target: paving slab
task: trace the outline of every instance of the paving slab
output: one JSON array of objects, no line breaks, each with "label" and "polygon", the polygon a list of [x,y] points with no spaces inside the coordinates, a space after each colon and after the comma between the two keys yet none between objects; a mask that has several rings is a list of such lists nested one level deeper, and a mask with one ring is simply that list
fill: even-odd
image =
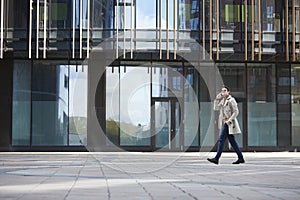
[{"label": "paving slab", "polygon": [[244,153],[246,163],[239,165],[230,164],[237,159],[235,153],[223,153],[219,165],[207,162],[206,157],[212,157],[215,153],[201,152],[187,152],[183,153],[171,152],[149,152],[145,153],[139,152],[0,152],[0,199],[16,199],[20,200],[35,199],[66,199],[70,200],[85,199],[106,199],[111,200],[128,199],[132,200],[147,199],[191,199],[195,200],[202,199],[242,199],[249,200],[258,199],[300,200],[300,153],[290,152]]}]

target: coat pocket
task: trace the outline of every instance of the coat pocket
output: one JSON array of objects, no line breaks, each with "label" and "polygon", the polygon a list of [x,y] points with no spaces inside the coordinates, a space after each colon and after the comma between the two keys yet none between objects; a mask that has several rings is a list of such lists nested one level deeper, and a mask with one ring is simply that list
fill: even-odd
[{"label": "coat pocket", "polygon": [[238,122],[236,120],[232,120],[232,122],[229,126],[229,134],[240,134],[241,132]]}]

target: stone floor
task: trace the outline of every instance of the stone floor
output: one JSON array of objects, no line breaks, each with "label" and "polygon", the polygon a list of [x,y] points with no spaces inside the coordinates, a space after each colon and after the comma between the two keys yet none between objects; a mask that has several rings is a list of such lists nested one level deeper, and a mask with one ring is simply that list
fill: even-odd
[{"label": "stone floor", "polygon": [[300,153],[285,152],[269,153],[244,153],[246,163],[239,165],[230,164],[237,159],[234,153],[223,153],[219,166],[206,161],[206,157],[212,157],[214,153],[197,152],[189,153],[166,153],[162,152],[148,153],[129,153],[125,152],[119,153],[114,152],[96,153],[80,153],[6,152],[0,152],[0,199],[20,199],[24,200],[49,199],[124,199],[159,199],[223,199],[256,199],[280,199],[284,200],[291,199],[300,199]]}]

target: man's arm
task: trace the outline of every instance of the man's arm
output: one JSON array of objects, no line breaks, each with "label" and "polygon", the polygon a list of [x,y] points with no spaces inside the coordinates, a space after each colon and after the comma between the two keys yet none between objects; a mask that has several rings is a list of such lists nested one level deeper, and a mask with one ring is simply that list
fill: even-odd
[{"label": "man's arm", "polygon": [[223,98],[221,93],[219,93],[216,97],[214,101],[214,110],[220,110],[221,108],[221,103],[220,102]]},{"label": "man's arm", "polygon": [[216,99],[214,101],[214,110],[220,110],[221,108],[220,100]]}]

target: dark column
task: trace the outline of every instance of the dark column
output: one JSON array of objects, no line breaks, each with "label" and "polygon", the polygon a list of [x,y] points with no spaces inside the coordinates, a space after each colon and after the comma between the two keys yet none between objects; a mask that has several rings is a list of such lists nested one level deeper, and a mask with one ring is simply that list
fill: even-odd
[{"label": "dark column", "polygon": [[290,76],[291,78],[290,69],[290,65],[287,63],[283,64],[277,64],[276,69],[277,67],[277,139],[278,139],[277,143],[279,147],[287,147],[291,145],[291,101]]},{"label": "dark column", "polygon": [[11,59],[3,59],[5,60],[0,60],[0,107],[1,105],[0,114],[0,150],[8,150],[11,146],[11,138],[12,110],[12,100],[13,68],[13,60]]},{"label": "dark column", "polygon": [[277,54],[278,52],[277,60],[285,60],[285,49],[284,51],[285,45],[285,39],[282,38],[285,38],[285,27],[284,23],[285,19],[285,12],[284,1],[275,1],[275,21],[276,41],[278,42],[275,47],[276,49]]}]

